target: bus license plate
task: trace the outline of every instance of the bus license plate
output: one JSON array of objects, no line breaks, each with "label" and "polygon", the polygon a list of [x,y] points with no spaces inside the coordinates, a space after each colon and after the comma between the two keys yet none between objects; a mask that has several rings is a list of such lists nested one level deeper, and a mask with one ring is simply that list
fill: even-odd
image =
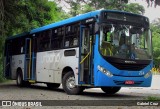
[{"label": "bus license plate", "polygon": [[126,83],[124,84],[130,85],[134,84],[134,81],[130,80],[128,80],[124,82]]}]

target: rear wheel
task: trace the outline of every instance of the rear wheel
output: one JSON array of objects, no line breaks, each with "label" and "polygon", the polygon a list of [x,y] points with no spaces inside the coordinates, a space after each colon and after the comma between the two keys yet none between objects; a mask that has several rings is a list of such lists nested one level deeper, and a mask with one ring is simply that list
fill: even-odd
[{"label": "rear wheel", "polygon": [[102,91],[103,91],[107,94],[114,94],[120,90],[122,88],[120,87],[101,87]]},{"label": "rear wheel", "polygon": [[57,83],[47,83],[47,87],[50,89],[54,89],[59,87],[61,85]]},{"label": "rear wheel", "polygon": [[84,89],[81,87],[75,85],[75,79],[74,74],[71,70],[70,72],[66,73],[63,78],[62,81],[62,85],[64,90],[67,94],[72,95],[81,94],[79,93],[83,92]]},{"label": "rear wheel", "polygon": [[19,70],[17,72],[17,79],[16,80],[17,86],[21,87],[26,86],[30,86],[32,84],[27,81],[23,81],[23,77],[22,72],[23,71]]},{"label": "rear wheel", "polygon": [[19,70],[17,72],[17,79],[16,80],[17,86],[21,87],[24,86],[23,75],[22,77],[22,72],[23,71]]}]

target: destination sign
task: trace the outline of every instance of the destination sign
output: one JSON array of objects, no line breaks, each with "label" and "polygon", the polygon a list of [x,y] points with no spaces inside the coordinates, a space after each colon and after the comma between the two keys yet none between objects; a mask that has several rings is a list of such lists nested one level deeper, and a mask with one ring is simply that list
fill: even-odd
[{"label": "destination sign", "polygon": [[122,12],[102,12],[101,17],[101,19],[102,23],[104,20],[105,22],[108,21],[115,21],[128,22],[133,23],[146,25],[146,22],[149,26],[149,22],[148,18],[138,15],[134,14],[130,14]]}]

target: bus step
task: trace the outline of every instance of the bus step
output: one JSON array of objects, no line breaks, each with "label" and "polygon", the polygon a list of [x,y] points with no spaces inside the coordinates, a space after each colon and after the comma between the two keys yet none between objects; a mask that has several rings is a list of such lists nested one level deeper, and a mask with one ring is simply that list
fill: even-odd
[{"label": "bus step", "polygon": [[82,84],[79,86],[90,86],[94,87],[94,85],[90,84]]},{"label": "bus step", "polygon": [[35,83],[35,80],[29,80],[30,83]]},{"label": "bus step", "polygon": [[23,78],[26,80],[30,80],[32,78]]}]

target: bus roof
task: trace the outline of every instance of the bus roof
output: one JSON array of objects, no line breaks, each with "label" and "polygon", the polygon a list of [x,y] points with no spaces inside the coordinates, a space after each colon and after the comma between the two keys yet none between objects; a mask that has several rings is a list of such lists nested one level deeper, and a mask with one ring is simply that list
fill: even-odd
[{"label": "bus roof", "polygon": [[83,14],[78,15],[74,17],[63,20],[58,22],[47,25],[39,28],[35,29],[32,30],[31,33],[32,34],[42,31],[52,28],[60,26],[67,24],[76,22],[77,21],[85,19],[96,16],[100,11],[99,9],[98,11],[94,11]]},{"label": "bus roof", "polygon": [[73,23],[77,21],[82,20],[89,18],[94,17],[100,13],[101,11],[114,12],[121,12],[125,14],[130,14],[134,15],[143,16],[141,15],[135,14],[123,11],[115,10],[98,10],[90,12],[83,14],[77,15],[77,16],[66,19],[55,23],[52,23],[48,25],[44,26],[34,29],[29,32],[27,32],[13,36],[7,38],[7,40],[14,39],[15,38],[24,36],[28,34],[32,34],[43,31],[56,27],[57,27],[68,24]]},{"label": "bus roof", "polygon": [[29,32],[23,32],[25,33],[18,34],[7,38],[6,40],[14,39],[20,37],[25,36],[31,33]]},{"label": "bus roof", "polygon": [[54,23],[48,25],[38,28],[31,30],[30,34],[32,34],[42,31],[52,28],[64,25],[75,22],[81,20],[88,19],[86,18],[94,17],[100,13],[101,11],[114,12],[121,12],[125,14],[129,14],[141,16],[141,15],[129,13],[129,12],[114,10],[96,10],[98,11],[94,11],[79,15],[76,16],[71,18],[67,19]]}]

